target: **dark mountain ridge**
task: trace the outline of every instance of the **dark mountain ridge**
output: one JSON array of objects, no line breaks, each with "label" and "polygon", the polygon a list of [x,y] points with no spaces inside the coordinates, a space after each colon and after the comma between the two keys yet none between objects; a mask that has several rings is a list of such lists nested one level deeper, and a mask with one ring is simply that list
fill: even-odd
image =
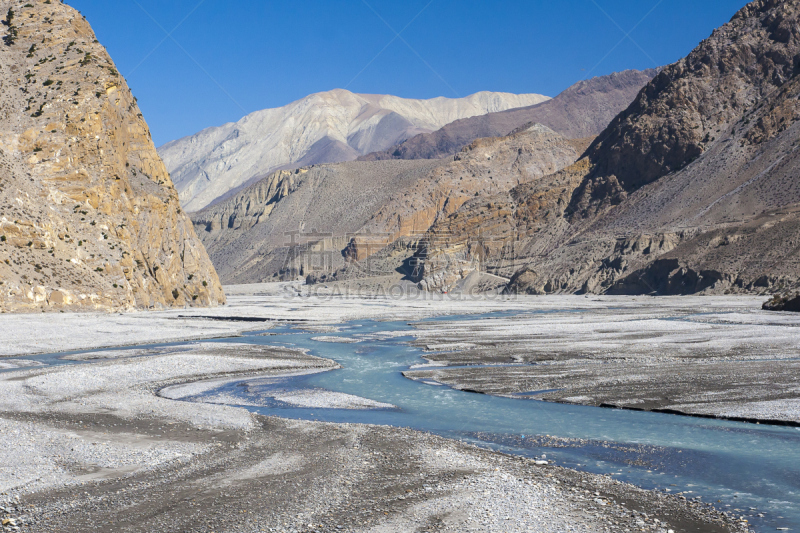
[{"label": "dark mountain ridge", "polygon": [[358,160],[414,159],[437,159],[453,155],[476,139],[505,136],[536,123],[542,124],[568,138],[587,138],[599,134],[617,114],[629,105],[641,88],[657,74],[655,68],[644,71],[630,70],[579,82],[564,91],[553,99],[534,106],[524,107],[455,121],[434,132],[417,135],[390,149],[362,156]]}]

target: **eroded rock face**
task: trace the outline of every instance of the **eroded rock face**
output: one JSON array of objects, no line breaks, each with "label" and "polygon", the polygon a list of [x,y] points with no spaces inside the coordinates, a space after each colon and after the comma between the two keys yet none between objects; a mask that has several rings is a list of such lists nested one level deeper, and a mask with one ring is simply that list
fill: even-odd
[{"label": "eroded rock face", "polygon": [[226,301],[217,275],[187,216],[181,210],[174,187],[150,137],[150,132],[129,89],[87,22],[77,11],[57,1],[31,0],[27,2],[0,1],[0,11],[7,16],[1,30],[5,38],[0,51],[0,227],[0,311],[9,312],[48,310],[123,310],[191,305],[216,305]]},{"label": "eroded rock face", "polygon": [[[197,231],[207,248],[223,280],[227,283],[249,283],[295,279],[309,275],[312,267],[323,266],[330,270],[344,266],[344,259],[341,253],[347,246],[351,235],[359,231],[370,218],[398,189],[402,189],[424,177],[442,162],[418,161],[397,162],[354,162],[316,166],[296,171],[282,171],[273,174],[226,201],[193,214]],[[309,253],[307,265],[303,256],[307,244],[314,243],[314,235],[324,244],[316,247],[319,253]],[[289,252],[298,252],[297,262],[288,258]]]},{"label": "eroded rock face", "polygon": [[534,124],[524,130],[509,136],[476,140],[455,155],[452,162],[437,168],[425,179],[418,181],[412,188],[396,192],[387,204],[378,211],[366,226],[370,231],[390,234],[389,242],[414,236],[420,237],[436,224],[446,224],[445,220],[466,204],[479,203],[494,195],[503,195],[522,184],[528,184],[558,171],[574,163],[592,139],[568,139],[540,124]]},{"label": "eroded rock face", "polygon": [[[520,279],[513,274],[528,262],[531,256],[544,256],[560,242],[569,226],[562,218],[570,197],[589,168],[587,159],[583,159],[553,174],[534,176],[530,180],[503,193],[475,198],[447,217],[442,217],[427,233],[417,256],[422,265],[420,269],[420,287],[426,290],[447,290],[474,271],[486,272],[502,277],[514,278],[513,287],[521,286]],[[529,281],[541,280],[542,285],[549,283],[544,276],[535,275],[522,278]],[[536,294],[545,291],[539,287],[526,286],[521,291]]]},{"label": "eroded rock face", "polygon": [[294,171],[279,171],[271,175],[228,202],[224,202],[219,208],[212,208],[201,212],[192,218],[194,224],[202,235],[208,234],[209,239],[218,235],[225,230],[231,230],[245,232],[269,217],[273,210],[279,202],[297,189],[302,182],[309,169],[299,169]]}]

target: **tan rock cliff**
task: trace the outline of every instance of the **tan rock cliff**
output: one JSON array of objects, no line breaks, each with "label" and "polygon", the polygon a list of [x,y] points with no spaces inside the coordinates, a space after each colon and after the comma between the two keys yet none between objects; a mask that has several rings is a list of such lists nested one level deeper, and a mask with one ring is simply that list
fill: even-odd
[{"label": "tan rock cliff", "polygon": [[0,32],[4,32],[4,42],[0,47],[0,282],[0,310],[7,312],[59,310],[124,310],[192,305],[214,306],[225,301],[217,275],[187,216],[181,211],[175,189],[151,139],[149,130],[127,85],[86,20],[75,10],[55,0],[30,0],[26,2],[0,1],[0,12],[6,17]]}]

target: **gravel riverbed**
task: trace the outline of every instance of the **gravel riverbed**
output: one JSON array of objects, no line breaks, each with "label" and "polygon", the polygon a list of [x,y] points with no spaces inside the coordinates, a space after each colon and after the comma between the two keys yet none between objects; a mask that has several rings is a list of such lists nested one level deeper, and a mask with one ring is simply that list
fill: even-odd
[{"label": "gravel riverbed", "polygon": [[607,308],[578,313],[570,310],[485,319],[478,322],[469,320],[417,323],[415,344],[425,350],[428,363],[403,373],[410,379],[439,382],[460,389],[496,395],[585,405],[628,408],[800,426],[800,314],[764,312],[758,308],[742,309],[716,299],[691,298],[684,301],[654,301],[646,306],[619,307],[610,302]]},{"label": "gravel riverbed", "polygon": [[[607,477],[565,469],[544,461],[511,456],[403,428],[287,420],[253,414],[244,409],[220,404],[177,401],[158,393],[170,387],[203,387],[203,383],[253,376],[258,379],[337,368],[334,362],[286,348],[198,342],[187,347],[105,351],[76,357],[84,364],[11,370],[0,373],[0,521],[3,531],[49,532],[102,532],[411,531],[571,531],[736,532],[749,530],[745,521],[683,496],[643,490]],[[456,301],[444,302],[329,299],[252,293],[233,296],[225,309],[126,315],[0,317],[0,352],[17,360],[36,353],[239,334],[244,331],[268,330],[274,318],[288,320],[333,333],[338,321],[371,318],[409,320],[444,314],[540,308],[555,311],[562,307],[606,309],[610,303],[572,299]],[[364,408],[357,399],[328,396],[324,392],[298,401]],[[753,304],[745,299],[720,299],[716,304],[743,311]],[[236,317],[265,317],[266,323],[237,322]],[[640,303],[619,299],[616,304],[638,310]],[[227,316],[231,321],[211,321],[199,315]]]},{"label": "gravel riverbed", "polygon": [[98,361],[78,366],[8,372],[0,375],[0,514],[4,531],[48,532],[123,531],[218,532],[299,531],[640,531],[639,522],[645,520],[651,531],[744,531],[744,525],[705,506],[690,506],[678,498],[641,490],[605,477],[583,474],[527,459],[512,457],[407,429],[285,420],[254,415],[243,409],[211,404],[175,401],[156,395],[162,387],[200,380],[229,379],[254,372],[261,374],[297,373],[299,368],[333,368],[331,362],[287,350],[266,348],[239,354],[236,346],[222,345],[216,351],[201,345],[199,351]]}]

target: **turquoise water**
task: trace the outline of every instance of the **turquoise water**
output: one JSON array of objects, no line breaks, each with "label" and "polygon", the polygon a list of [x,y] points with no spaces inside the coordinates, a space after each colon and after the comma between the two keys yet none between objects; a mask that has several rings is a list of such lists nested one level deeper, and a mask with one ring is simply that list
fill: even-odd
[{"label": "turquoise water", "polygon": [[[744,516],[760,531],[774,531],[777,526],[800,530],[800,429],[693,418],[674,415],[576,406],[475,394],[409,380],[400,374],[411,365],[422,363],[421,351],[406,344],[410,337],[363,341],[355,344],[319,342],[311,338],[326,335],[281,329],[268,337],[245,337],[239,342],[307,348],[312,354],[334,359],[344,368],[314,375],[283,379],[260,387],[251,380],[226,385],[219,390],[245,398],[268,397],[278,389],[324,389],[351,394],[394,405],[398,409],[360,410],[297,408],[275,401],[265,407],[248,409],[262,414],[301,419],[402,426],[466,440],[514,454],[546,457],[560,465],[598,473],[613,474],[615,478],[647,488],[683,492],[688,498],[698,496],[722,509]],[[361,335],[409,330],[405,323],[365,322],[350,324],[332,336],[362,339]],[[563,448],[542,447],[541,434],[570,439]]]},{"label": "turquoise water", "polygon": [[[236,339],[221,339],[217,341],[305,348],[312,354],[336,360],[344,368],[319,374],[270,380],[261,384],[252,378],[225,385],[207,394],[223,391],[248,401],[263,400],[268,407],[247,407],[250,411],[289,418],[409,427],[467,441],[509,453],[555,460],[558,465],[604,474],[645,488],[682,492],[688,498],[698,496],[724,510],[745,516],[758,531],[772,531],[781,526],[800,532],[800,429],[693,418],[674,415],[576,406],[475,394],[406,379],[400,373],[415,364],[424,363],[421,351],[407,344],[411,337],[380,338],[382,333],[400,333],[412,330],[406,323],[364,321],[343,325],[342,331],[330,334],[308,333],[285,326],[270,330],[271,336],[251,335]],[[372,410],[314,409],[296,408],[268,398],[278,389],[322,389],[346,393],[394,405],[395,409]],[[362,342],[352,344],[315,341],[311,338],[328,335],[355,338]],[[52,354],[27,358],[51,364],[86,364],[59,360],[64,354]],[[561,439],[556,448],[540,436],[547,435]],[[155,348],[180,344],[148,345]],[[452,320],[456,317],[445,317],[434,320]],[[467,319],[480,320],[486,317],[476,316]]]}]

